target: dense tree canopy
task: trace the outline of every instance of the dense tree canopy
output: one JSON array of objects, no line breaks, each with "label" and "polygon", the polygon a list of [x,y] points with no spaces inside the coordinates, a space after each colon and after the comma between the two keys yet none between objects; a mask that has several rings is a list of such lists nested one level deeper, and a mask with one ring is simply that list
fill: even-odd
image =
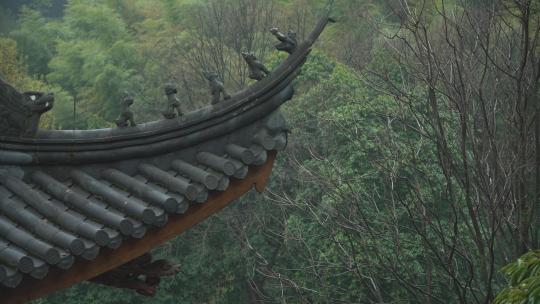
[{"label": "dense tree canopy", "polygon": [[[0,76],[22,90],[55,91],[55,109],[43,119],[42,127],[60,129],[109,127],[119,113],[122,92],[134,93],[136,121],[157,120],[166,104],[162,86],[168,82],[178,85],[183,111],[193,110],[211,102],[202,72],[210,69],[220,74],[230,92],[251,85],[240,51],[251,50],[271,68],[286,58],[275,50],[268,28],[294,29],[302,40],[330,2],[337,22],[324,33],[297,80],[295,98],[282,108],[291,128],[287,151],[279,155],[267,193],[263,196],[251,194],[156,251],[183,266],[177,278],[165,280],[159,293],[147,303],[490,303],[534,303],[540,299],[538,251],[530,251],[540,248],[540,2],[525,0],[433,1],[309,0],[107,0],[25,1],[0,3]],[[84,283],[35,303],[138,303],[144,301],[137,294]]]}]

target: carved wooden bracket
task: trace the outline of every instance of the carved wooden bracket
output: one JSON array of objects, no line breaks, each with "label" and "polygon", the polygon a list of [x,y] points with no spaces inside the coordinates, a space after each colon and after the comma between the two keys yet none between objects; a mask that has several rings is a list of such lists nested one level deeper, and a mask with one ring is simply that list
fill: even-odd
[{"label": "carved wooden bracket", "polygon": [[118,288],[131,289],[145,296],[154,296],[162,277],[173,276],[177,274],[180,270],[180,266],[163,259],[154,261],[152,259],[152,254],[148,252],[137,258],[109,271],[102,274],[90,280],[92,282]]}]

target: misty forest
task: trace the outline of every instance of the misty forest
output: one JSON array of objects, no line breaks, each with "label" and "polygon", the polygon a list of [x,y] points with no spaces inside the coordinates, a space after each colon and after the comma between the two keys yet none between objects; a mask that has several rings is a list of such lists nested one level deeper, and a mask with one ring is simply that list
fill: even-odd
[{"label": "misty forest", "polygon": [[163,280],[156,295],[148,299],[130,290],[120,290],[85,282],[32,302],[36,304],[175,303],[540,303],[540,0],[61,0],[0,0],[0,77],[21,91],[55,92],[55,107],[41,117],[41,129],[89,129],[113,127],[125,90],[134,95],[133,111],[137,124],[159,119],[167,102],[163,90],[164,83],[176,84],[182,111],[189,112],[211,103],[204,71],[217,71],[229,93],[239,91],[254,83],[240,52],[251,51],[271,70],[287,56],[275,50],[269,28],[292,29],[302,41],[327,9],[335,22],[327,27],[295,82],[295,97],[282,107],[289,131],[287,148],[278,155],[269,183],[263,195],[249,194],[153,252],[181,265],[179,274]]}]

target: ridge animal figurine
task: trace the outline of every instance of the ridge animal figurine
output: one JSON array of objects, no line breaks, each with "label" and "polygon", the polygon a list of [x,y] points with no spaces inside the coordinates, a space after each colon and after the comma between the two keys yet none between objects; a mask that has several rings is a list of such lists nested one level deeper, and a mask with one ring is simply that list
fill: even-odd
[{"label": "ridge animal figurine", "polygon": [[136,125],[133,112],[130,110],[130,106],[133,104],[134,100],[126,91],[124,99],[122,100],[121,107],[122,111],[121,113],[115,122],[118,128],[124,128],[130,126],[132,127]]},{"label": "ridge animal figurine", "polygon": [[23,94],[27,99],[31,101],[28,105],[29,112],[29,128],[27,134],[28,135],[35,133],[39,127],[39,122],[41,115],[47,112],[53,108],[54,102],[54,93],[45,94],[42,92],[31,91],[29,92],[24,92]]},{"label": "ridge animal figurine", "polygon": [[54,94],[50,93],[46,94],[42,92],[32,91],[21,93],[12,86],[0,78],[0,124],[1,136],[16,137],[33,137],[39,128],[39,123],[41,115],[52,109],[54,104]]},{"label": "ridge animal figurine", "polygon": [[265,66],[253,53],[254,52],[243,52],[241,53],[244,59],[247,63],[249,67],[250,72],[249,73],[249,78],[256,80],[261,80],[267,75],[270,73],[268,69]]},{"label": "ridge animal figurine", "polygon": [[297,45],[296,32],[289,30],[287,34],[286,35],[280,32],[279,29],[274,27],[270,29],[270,32],[281,42],[277,44],[276,43],[275,48],[280,51],[284,51],[290,54],[295,50]]},{"label": "ridge animal figurine", "polygon": [[168,100],[168,105],[166,110],[162,113],[165,118],[168,119],[172,119],[176,117],[184,115],[180,109],[180,102],[177,96],[176,95],[178,92],[176,88],[173,84],[167,84],[164,89]]},{"label": "ridge animal figurine", "polygon": [[204,72],[204,77],[208,80],[212,97],[212,104],[214,105],[220,102],[221,100],[221,95],[223,95],[223,100],[227,100],[231,98],[225,91],[223,82],[220,79],[217,73],[211,72]]}]

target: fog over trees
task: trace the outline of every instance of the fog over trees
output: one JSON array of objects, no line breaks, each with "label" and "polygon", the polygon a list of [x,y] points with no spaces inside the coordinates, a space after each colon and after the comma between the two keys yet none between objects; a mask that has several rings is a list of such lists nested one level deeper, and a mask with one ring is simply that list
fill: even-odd
[{"label": "fog over trees", "polygon": [[472,303],[540,303],[540,96],[540,1],[527,0],[222,0],[3,0],[0,4],[0,77],[21,90],[38,90],[55,92],[55,108],[43,117],[41,127],[55,129],[88,129],[114,126],[123,92],[129,90],[135,97],[133,108],[137,122],[157,120],[166,104],[162,85],[172,82],[177,85],[184,113],[208,105],[210,98],[202,71],[214,70],[223,78],[227,92],[235,92],[252,84],[241,51],[251,51],[271,69],[286,57],[272,48],[275,42],[268,30],[275,26],[284,31],[294,28],[300,40],[310,31],[331,1],[335,23],[324,32],[295,84],[296,96],[282,108],[291,129],[287,150],[279,154],[265,195],[250,194],[154,252],[181,265],[181,272],[174,278],[164,280],[154,299],[86,282],[34,303]]}]

